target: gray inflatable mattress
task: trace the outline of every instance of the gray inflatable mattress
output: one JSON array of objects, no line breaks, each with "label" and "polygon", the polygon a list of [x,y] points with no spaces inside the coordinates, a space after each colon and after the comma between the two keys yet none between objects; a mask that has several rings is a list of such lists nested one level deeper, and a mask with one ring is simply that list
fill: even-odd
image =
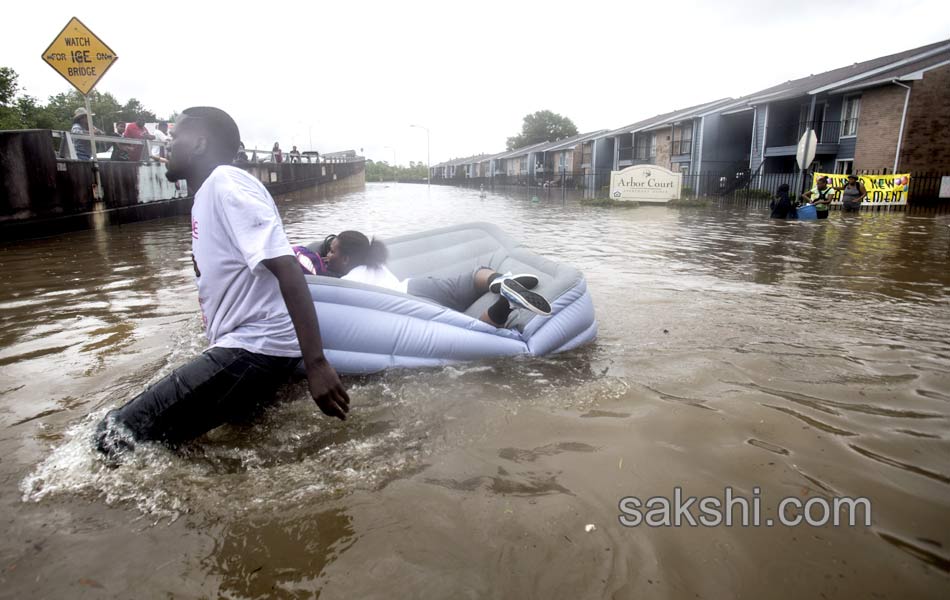
[{"label": "gray inflatable mattress", "polygon": [[462,314],[428,300],[366,284],[319,276],[306,276],[316,307],[327,359],[342,374],[367,374],[391,368],[432,367],[493,357],[519,355],[544,355],[573,349],[594,339],[598,330],[593,305],[583,274],[571,266],[549,260],[527,250],[493,224],[471,223],[385,239],[390,255],[387,266],[400,279],[431,276],[450,277],[487,265],[499,272],[530,272],[539,276],[540,282],[536,290],[551,302],[552,314],[547,318],[523,310],[513,311],[506,328],[498,329],[477,319],[497,298],[496,294],[486,293]]}]

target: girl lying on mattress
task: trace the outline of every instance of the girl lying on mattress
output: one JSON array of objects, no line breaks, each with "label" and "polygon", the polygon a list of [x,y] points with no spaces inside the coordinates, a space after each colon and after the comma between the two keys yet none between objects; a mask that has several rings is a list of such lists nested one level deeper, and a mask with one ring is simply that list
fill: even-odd
[{"label": "girl lying on mattress", "polygon": [[502,329],[513,310],[524,309],[543,316],[551,315],[551,306],[544,297],[530,290],[538,285],[538,276],[531,274],[501,274],[488,267],[479,267],[473,271],[446,278],[426,277],[399,280],[386,266],[388,251],[384,243],[375,239],[371,240],[359,231],[345,231],[328,238],[324,245],[327,255],[323,258],[301,246],[293,247],[302,268],[307,274],[338,276],[345,280],[361,282],[428,299],[459,312],[464,312],[488,291],[499,294],[499,299],[478,318],[482,321]]}]

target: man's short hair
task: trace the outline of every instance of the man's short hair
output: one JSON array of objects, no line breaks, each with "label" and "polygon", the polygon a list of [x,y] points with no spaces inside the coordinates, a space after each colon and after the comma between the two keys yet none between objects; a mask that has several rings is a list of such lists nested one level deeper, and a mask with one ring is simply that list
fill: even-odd
[{"label": "man's short hair", "polygon": [[231,161],[238,150],[240,143],[240,135],[238,127],[232,117],[222,110],[214,107],[192,107],[181,111],[183,115],[201,122],[200,126],[204,128],[216,157],[222,160]]}]

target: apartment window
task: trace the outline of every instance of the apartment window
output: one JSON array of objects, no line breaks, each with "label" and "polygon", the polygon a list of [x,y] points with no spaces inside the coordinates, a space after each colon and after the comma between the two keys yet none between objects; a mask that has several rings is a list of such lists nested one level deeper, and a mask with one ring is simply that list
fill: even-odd
[{"label": "apartment window", "polygon": [[837,159],[835,165],[835,173],[840,174],[849,174],[853,173],[853,159]]},{"label": "apartment window", "polygon": [[854,136],[857,134],[858,122],[860,111],[860,96],[853,96],[845,99],[843,109],[842,136]]},{"label": "apartment window", "polygon": [[691,151],[692,123],[676,128],[673,133],[672,154],[677,155],[689,154]]},{"label": "apartment window", "polygon": [[642,160],[654,157],[656,153],[656,133],[644,133],[642,134],[636,134],[636,144],[635,159]]},{"label": "apartment window", "polygon": [[635,149],[634,158],[637,160],[641,160],[646,158],[648,148],[646,144],[646,139],[644,134],[635,134]]}]

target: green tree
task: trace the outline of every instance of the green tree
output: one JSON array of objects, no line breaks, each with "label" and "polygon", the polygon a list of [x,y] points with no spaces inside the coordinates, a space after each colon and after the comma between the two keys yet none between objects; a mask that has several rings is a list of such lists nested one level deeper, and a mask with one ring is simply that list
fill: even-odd
[{"label": "green tree", "polygon": [[[75,110],[86,105],[83,96],[74,90],[50,96],[46,104],[42,104],[34,97],[24,94],[18,84],[18,75],[14,70],[7,67],[0,67],[0,129],[55,129],[66,130],[70,129]],[[100,93],[94,90],[90,97],[90,103],[94,116],[93,121],[95,125],[108,133],[112,133],[114,123],[134,121],[140,117],[148,121],[158,121],[157,116],[137,99],[131,98],[123,104],[109,92]]]},{"label": "green tree", "polygon": [[[143,107],[137,99],[131,98],[123,105],[109,92],[100,93],[94,90],[90,97],[90,105],[94,114],[93,122],[100,128],[108,133],[112,133],[114,123],[134,122],[139,115],[149,121],[157,120],[154,114]],[[55,95],[50,97],[46,109],[49,113],[49,118],[55,125],[55,129],[69,129],[76,109],[85,105],[84,97],[74,90]]]},{"label": "green tree", "polygon": [[45,106],[41,105],[35,97],[24,94],[17,98],[16,105],[21,128],[36,129],[59,129],[58,123],[54,119]]},{"label": "green tree", "polygon": [[548,110],[542,110],[525,116],[521,133],[515,136],[507,138],[507,149],[510,150],[543,142],[551,141],[577,135],[578,131],[574,123],[568,118]]},{"label": "green tree", "polygon": [[125,122],[133,122],[140,117],[146,121],[153,122],[158,120],[157,116],[151,111],[145,108],[140,101],[134,98],[130,98],[120,111],[118,116],[120,121]]},{"label": "green tree", "polygon": [[13,69],[6,67],[0,67],[0,106],[9,106],[12,102],[18,88],[17,82],[18,76]]},{"label": "green tree", "polygon": [[15,71],[7,67],[0,67],[0,130],[5,129],[16,129],[21,127],[19,118],[19,114],[14,104],[14,100],[18,88],[17,81],[18,77]]},{"label": "green tree", "polygon": [[365,177],[367,182],[394,181],[419,181],[427,178],[427,171],[425,163],[410,161],[410,167],[400,166],[392,166],[388,162],[367,160],[365,170]]}]

